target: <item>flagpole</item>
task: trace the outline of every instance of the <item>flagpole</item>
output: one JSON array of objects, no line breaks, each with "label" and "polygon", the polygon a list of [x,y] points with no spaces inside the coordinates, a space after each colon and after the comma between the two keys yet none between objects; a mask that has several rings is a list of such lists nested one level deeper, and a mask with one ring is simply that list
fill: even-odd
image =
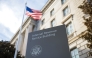
[{"label": "flagpole", "polygon": [[25,4],[23,17],[22,20],[21,26],[19,32],[18,40],[16,44],[15,55],[14,53],[14,58],[17,58],[17,55],[19,46],[18,45],[20,41],[21,37],[22,29],[23,22],[25,14],[25,13],[27,2]]}]

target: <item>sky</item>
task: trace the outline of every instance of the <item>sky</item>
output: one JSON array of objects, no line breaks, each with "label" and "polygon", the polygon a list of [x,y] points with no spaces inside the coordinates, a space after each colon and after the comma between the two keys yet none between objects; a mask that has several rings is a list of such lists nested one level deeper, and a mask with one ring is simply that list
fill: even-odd
[{"label": "sky", "polygon": [[[48,0],[0,0],[0,42],[2,40],[6,41],[10,41],[14,34],[16,33],[20,26],[22,21],[24,10],[25,6],[25,2],[27,2],[27,6],[33,9],[39,10],[43,9],[42,8]],[[24,20],[28,17],[25,15],[24,17],[25,19]]]}]

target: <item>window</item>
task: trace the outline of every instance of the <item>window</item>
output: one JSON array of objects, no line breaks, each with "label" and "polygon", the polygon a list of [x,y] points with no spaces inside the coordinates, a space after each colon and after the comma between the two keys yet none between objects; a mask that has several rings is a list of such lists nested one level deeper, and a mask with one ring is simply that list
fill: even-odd
[{"label": "window", "polygon": [[67,6],[68,7],[64,8],[63,12],[63,16],[66,16],[69,12],[69,7]]},{"label": "window", "polygon": [[71,57],[74,58],[79,58],[78,50],[79,49],[75,48],[71,50]]},{"label": "window", "polygon": [[50,12],[50,16],[52,16],[54,14],[54,10],[53,8]]},{"label": "window", "polygon": [[73,30],[72,23],[70,22],[66,27],[66,31],[67,35],[68,35],[72,34]]},{"label": "window", "polygon": [[87,2],[90,2],[90,0],[87,0]]},{"label": "window", "polygon": [[35,27],[37,26],[33,25],[32,27],[32,31],[35,31]]},{"label": "window", "polygon": [[51,22],[51,27],[54,27],[56,23],[54,18]]},{"label": "window", "polygon": [[63,5],[66,1],[67,0],[61,0],[61,2]]},{"label": "window", "polygon": [[42,20],[42,26],[44,23],[45,19]]}]

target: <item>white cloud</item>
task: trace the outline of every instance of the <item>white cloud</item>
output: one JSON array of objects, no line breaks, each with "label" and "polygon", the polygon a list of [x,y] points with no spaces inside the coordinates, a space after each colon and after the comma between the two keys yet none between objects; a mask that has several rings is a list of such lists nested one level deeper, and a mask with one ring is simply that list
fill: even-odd
[{"label": "white cloud", "polygon": [[20,25],[20,19],[17,18],[14,13],[12,9],[7,6],[6,4],[2,4],[1,6],[0,15],[0,23],[1,23],[5,26],[11,30],[11,32],[15,33],[18,28]]},{"label": "white cloud", "polygon": [[6,27],[0,23],[0,40],[8,40],[9,41],[13,35],[13,33]]},{"label": "white cloud", "polygon": [[25,1],[27,1],[27,6],[31,7],[32,8],[40,10],[46,2],[47,0],[0,0],[0,25],[1,23],[0,28],[0,40],[3,40],[1,39],[6,40],[10,40],[12,36],[18,29],[20,27],[23,15],[25,3]]}]

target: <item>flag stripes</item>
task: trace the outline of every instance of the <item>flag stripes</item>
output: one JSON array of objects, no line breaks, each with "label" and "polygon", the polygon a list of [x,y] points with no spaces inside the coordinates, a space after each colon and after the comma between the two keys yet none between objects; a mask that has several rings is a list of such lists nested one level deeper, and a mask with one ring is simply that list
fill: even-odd
[{"label": "flag stripes", "polygon": [[41,11],[32,9],[28,7],[26,7],[26,15],[27,15],[31,17],[36,20],[40,20],[42,16],[42,15]]}]

